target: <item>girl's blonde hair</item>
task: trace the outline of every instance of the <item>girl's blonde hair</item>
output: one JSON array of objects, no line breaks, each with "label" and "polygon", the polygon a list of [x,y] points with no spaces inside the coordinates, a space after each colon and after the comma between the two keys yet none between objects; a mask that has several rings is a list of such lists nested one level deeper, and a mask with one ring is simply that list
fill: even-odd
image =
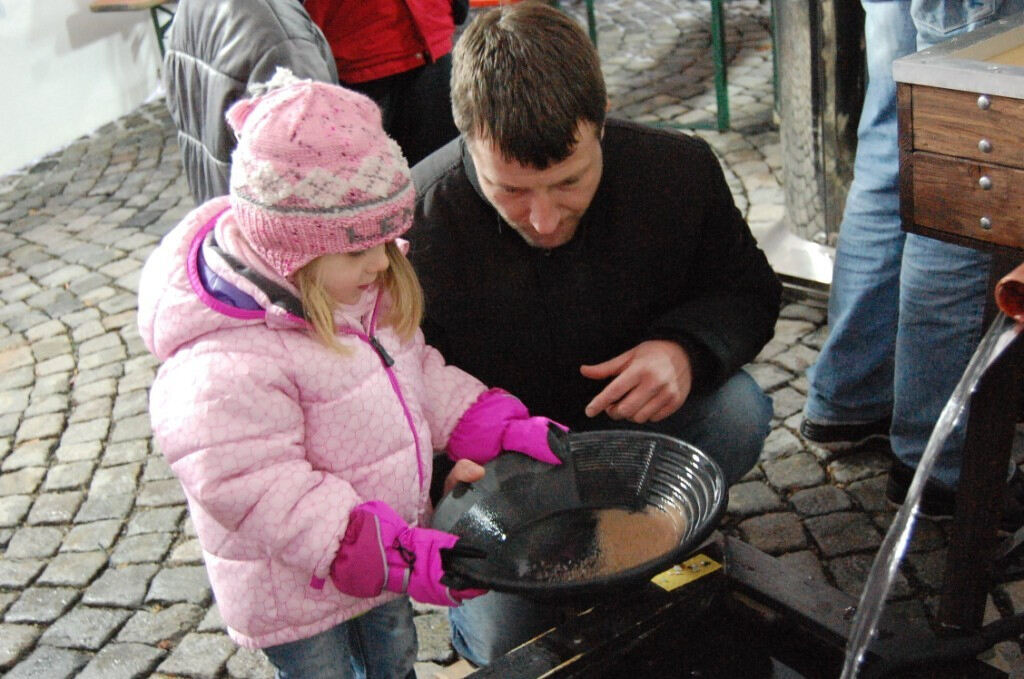
[{"label": "girl's blonde hair", "polygon": [[[410,341],[421,323],[423,312],[423,295],[421,286],[411,264],[393,240],[385,244],[385,252],[390,266],[380,275],[380,285],[390,299],[390,304],[380,322],[381,326],[391,326],[402,341]],[[295,272],[294,278],[306,318],[311,327],[311,333],[326,346],[341,353],[347,353],[338,340],[333,314],[338,304],[326,290],[323,281],[325,267],[323,257],[318,257]]]}]

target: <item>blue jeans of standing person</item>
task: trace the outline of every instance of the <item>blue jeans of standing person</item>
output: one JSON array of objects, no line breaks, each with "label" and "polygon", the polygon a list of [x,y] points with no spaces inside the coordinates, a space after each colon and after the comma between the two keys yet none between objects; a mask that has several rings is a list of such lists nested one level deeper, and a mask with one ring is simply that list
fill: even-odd
[{"label": "blue jeans of standing person", "polygon": [[411,604],[406,596],[378,606],[313,637],[262,649],[276,669],[276,679],[415,679],[414,665],[417,653],[417,641]]},{"label": "blue jeans of standing person", "polygon": [[[622,428],[641,428],[674,436],[689,442],[716,460],[722,467],[728,482],[733,483],[741,477],[756,463],[770,429],[772,402],[746,372],[739,371],[715,391],[707,395],[690,397],[678,411],[661,422],[640,426],[621,422],[616,425]],[[453,646],[458,653],[477,665],[485,665],[538,634],[564,621],[583,609],[539,603],[510,594],[492,592],[467,601],[450,612]]]},{"label": "blue jeans of standing person", "polygon": [[[892,61],[1021,7],[1020,0],[891,0],[876,2],[864,1],[868,83],[860,121],[854,173],[839,233],[828,311],[830,333],[814,366],[809,370],[810,388],[804,414],[808,419],[825,424],[867,423],[892,415],[891,444],[894,455],[905,464],[915,468],[937,420],[983,334],[982,324],[990,257],[974,250],[902,232],[899,208],[896,88],[892,75]],[[947,440],[933,470],[933,478],[953,488],[958,480],[965,429],[963,422]]]}]

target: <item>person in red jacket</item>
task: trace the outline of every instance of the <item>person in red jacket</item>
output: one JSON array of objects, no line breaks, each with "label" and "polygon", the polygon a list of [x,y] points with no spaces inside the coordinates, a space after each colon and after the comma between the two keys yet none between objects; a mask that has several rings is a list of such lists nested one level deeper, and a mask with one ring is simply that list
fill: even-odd
[{"label": "person in red jacket", "polygon": [[305,7],[310,16],[325,34],[336,61],[340,84],[365,94],[375,101],[381,109],[385,131],[398,142],[410,166],[458,135],[452,116],[449,85],[453,36],[456,24],[464,22],[468,11],[468,0],[306,0]]}]

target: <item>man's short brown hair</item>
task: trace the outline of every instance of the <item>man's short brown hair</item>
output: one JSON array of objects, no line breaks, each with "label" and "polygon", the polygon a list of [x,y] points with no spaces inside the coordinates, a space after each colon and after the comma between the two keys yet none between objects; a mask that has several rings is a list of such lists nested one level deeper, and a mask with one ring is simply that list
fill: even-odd
[{"label": "man's short brown hair", "polygon": [[607,101],[606,90],[597,52],[584,31],[572,18],[542,2],[527,1],[514,5],[490,10],[475,18],[454,47],[451,92],[455,123],[465,137],[492,141],[507,159],[540,169],[565,159],[575,147],[580,122],[593,123],[599,131],[603,126]]}]

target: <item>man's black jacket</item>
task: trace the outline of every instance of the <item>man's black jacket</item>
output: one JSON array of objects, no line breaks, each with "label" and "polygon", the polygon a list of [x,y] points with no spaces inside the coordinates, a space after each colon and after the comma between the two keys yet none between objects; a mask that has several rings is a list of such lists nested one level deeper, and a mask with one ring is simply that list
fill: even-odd
[{"label": "man's black jacket", "polygon": [[606,384],[581,377],[579,365],[601,363],[648,339],[672,339],[690,351],[695,364],[695,392],[711,390],[755,356],[772,335],[780,306],[781,286],[735,205],[720,166],[708,145],[698,138],[609,119],[602,142],[604,172],[595,196],[570,243],[547,251],[532,247],[503,221],[482,194],[471,159],[460,137],[419,163],[412,172],[418,195],[410,255],[426,296],[425,336],[448,360],[492,386],[502,387],[522,399],[533,413],[548,416],[577,429],[609,425],[608,420],[587,420],[582,409]]}]

